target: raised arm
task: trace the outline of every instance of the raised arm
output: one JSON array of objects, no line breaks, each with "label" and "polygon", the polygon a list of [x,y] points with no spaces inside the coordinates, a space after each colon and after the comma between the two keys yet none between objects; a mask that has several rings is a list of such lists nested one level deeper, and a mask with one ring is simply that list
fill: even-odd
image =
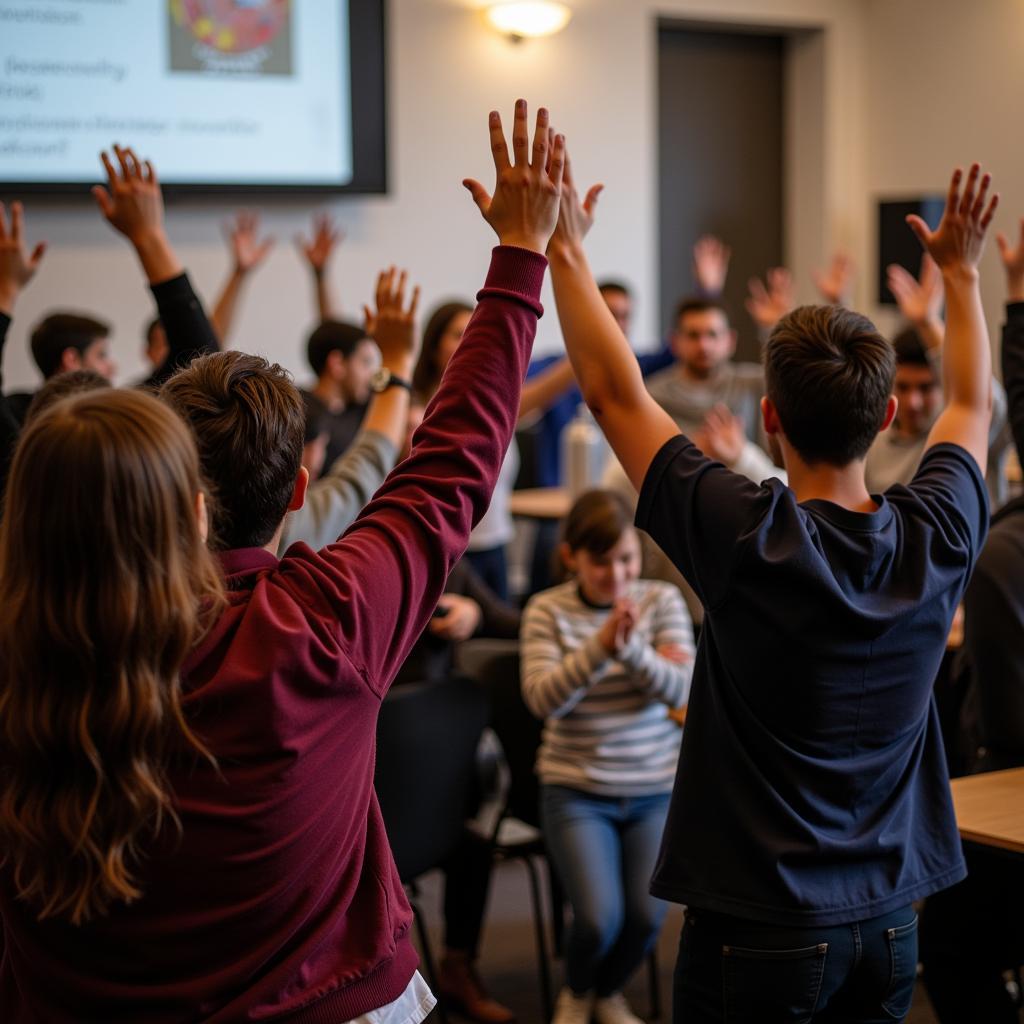
[{"label": "raised arm", "polygon": [[344,233],[336,227],[330,215],[323,213],[314,217],[312,239],[308,241],[303,235],[296,236],[296,245],[310,268],[313,278],[317,311],[320,322],[336,318],[340,314],[340,310],[331,293],[327,274],[329,261],[336,247],[343,239]]},{"label": "raised arm", "polygon": [[520,421],[536,412],[543,412],[574,386],[575,379],[570,359],[564,358],[557,361],[524,383],[520,407]]},{"label": "raised arm", "polygon": [[990,343],[980,295],[978,268],[986,234],[998,202],[997,194],[986,203],[991,178],[974,163],[964,184],[960,168],[953,173],[943,218],[933,233],[919,216],[910,215],[908,223],[937,264],[941,273],[946,297],[946,329],[943,350],[943,375],[947,404],[929,433],[927,448],[944,442],[960,445],[973,456],[983,475],[987,468],[992,401]]},{"label": "raised arm", "polygon": [[812,276],[815,286],[826,304],[844,305],[849,303],[854,281],[854,264],[851,256],[843,250],[837,250],[833,255],[826,270],[813,269]]},{"label": "raised arm", "polygon": [[274,245],[274,239],[269,237],[259,240],[259,218],[254,212],[240,211],[234,221],[225,226],[224,233],[229,244],[232,258],[232,266],[214,306],[211,322],[218,339],[223,346],[236,318],[238,302],[242,288],[250,273],[262,263]]},{"label": "raised arm", "polygon": [[10,459],[19,433],[18,421],[9,408],[3,389],[3,351],[16,300],[37,271],[45,252],[46,244],[40,241],[29,254],[24,239],[24,217],[22,204],[16,201],[11,205],[9,224],[4,204],[0,201],[0,496],[2,494]]},{"label": "raised arm", "polygon": [[916,279],[900,264],[892,264],[887,269],[887,283],[896,300],[902,315],[917,331],[923,343],[936,355],[940,352],[945,330],[941,317],[943,298],[943,281],[938,266],[926,251],[922,256],[919,275]]},{"label": "raised arm", "polygon": [[490,116],[491,147],[498,176],[493,197],[477,181],[467,182],[477,206],[500,239],[475,312],[416,433],[410,455],[394,471],[347,534],[338,543],[325,549],[314,563],[292,564],[297,580],[314,575],[336,618],[345,654],[376,692],[383,693],[427,624],[452,567],[465,550],[471,529],[486,510],[517,420],[522,385],[540,312],[539,296],[545,265],[543,253],[556,222],[564,156],[564,138],[556,137],[549,167],[547,110],[539,111],[531,161],[526,102],[518,101],[513,130],[514,162],[510,161],[499,114]]},{"label": "raised arm", "polygon": [[600,294],[584,253],[583,240],[592,223],[600,186],[591,187],[584,202],[579,200],[568,159],[562,186],[562,201],[557,228],[548,250],[557,309],[567,352],[582,394],[632,483],[639,490],[653,457],[668,439],[680,433],[674,422],[648,394],[635,356]]},{"label": "raised arm", "polygon": [[1022,217],[1017,245],[1013,247],[1002,233],[997,234],[997,241],[1007,278],[1006,320],[1003,328],[1001,352],[1003,383],[1006,391],[1009,420],[1014,441],[1019,452],[1024,452],[1024,219]]},{"label": "raised arm", "polygon": [[113,229],[127,238],[136,253],[155,299],[168,342],[168,354],[163,364],[146,381],[147,386],[156,387],[197,355],[219,351],[219,341],[165,233],[162,191],[152,162],[140,160],[131,149],[114,146],[117,167],[105,151],[100,156],[107,174],[107,187],[96,186],[91,190],[101,211]]},{"label": "raised arm", "polygon": [[696,287],[699,294],[710,299],[718,299],[724,290],[731,258],[731,248],[713,235],[704,235],[698,239],[693,248],[693,270]]}]

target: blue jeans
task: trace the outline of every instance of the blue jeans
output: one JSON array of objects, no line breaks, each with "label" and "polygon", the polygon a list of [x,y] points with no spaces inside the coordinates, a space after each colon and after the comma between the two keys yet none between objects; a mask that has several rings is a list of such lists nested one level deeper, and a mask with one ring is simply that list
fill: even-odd
[{"label": "blue jeans", "polygon": [[649,895],[649,885],[658,852],[668,806],[669,793],[630,798],[601,797],[563,786],[543,785],[541,791],[541,816],[545,842],[572,909],[572,921],[566,936],[566,984],[577,994],[595,992],[600,998],[619,991],[649,951],[658,933],[668,905]]},{"label": "blue jeans", "polygon": [[786,927],[740,919],[692,908],[687,911],[674,978],[673,1021],[688,1024],[756,1024],[879,1024],[903,1021],[912,1003],[917,968],[917,917],[909,906],[883,916],[834,927]]}]

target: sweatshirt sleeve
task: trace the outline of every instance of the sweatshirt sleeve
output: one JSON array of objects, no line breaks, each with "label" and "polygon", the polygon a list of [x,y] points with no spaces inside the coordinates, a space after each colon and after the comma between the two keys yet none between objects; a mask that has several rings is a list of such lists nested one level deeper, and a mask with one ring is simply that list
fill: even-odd
[{"label": "sweatshirt sleeve", "polygon": [[545,596],[540,595],[529,602],[524,613],[521,636],[521,686],[524,702],[537,718],[561,718],[573,710],[595,683],[598,670],[610,659],[596,631],[575,650],[565,652],[560,642],[557,620]]},{"label": "sweatshirt sleeve", "polygon": [[1006,321],[1003,328],[1001,353],[1003,384],[1006,394],[1009,421],[1014,441],[1019,452],[1024,452],[1024,302],[1007,303],[1006,312]]},{"label": "sweatshirt sleeve", "polygon": [[194,291],[187,274],[182,274],[169,280],[150,286],[166,336],[169,352],[163,363],[145,382],[144,386],[158,388],[177,371],[199,356],[220,351],[220,344],[200,300]]},{"label": "sweatshirt sleeve", "polygon": [[[694,647],[692,625],[681,595],[677,587],[666,585],[659,587],[653,615],[652,643],[647,643],[636,633],[617,656],[617,660],[631,670],[633,686],[640,692],[673,708],[685,704],[688,699],[693,667]],[[668,660],[657,653],[656,647],[670,644],[682,648],[690,658],[684,665]]]},{"label": "sweatshirt sleeve", "polygon": [[522,385],[541,308],[539,297],[547,262],[543,256],[520,248],[497,246],[473,316],[416,433],[410,455],[391,474],[344,537],[315,554],[309,547],[293,546],[280,564],[279,581],[335,634],[352,667],[378,696],[382,696],[425,626],[444,589],[450,570],[465,551],[471,529],[485,513],[517,421]]},{"label": "sweatshirt sleeve", "polygon": [[376,431],[364,430],[359,434],[351,447],[335,461],[329,472],[309,487],[304,505],[287,517],[278,551],[281,556],[291,544],[300,541],[317,550],[336,541],[352,523],[394,466],[398,451],[388,438]]}]

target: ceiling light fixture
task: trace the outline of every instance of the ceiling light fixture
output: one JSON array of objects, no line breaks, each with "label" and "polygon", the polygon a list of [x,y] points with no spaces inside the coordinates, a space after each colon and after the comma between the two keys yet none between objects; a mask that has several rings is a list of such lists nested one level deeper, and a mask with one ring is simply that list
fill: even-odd
[{"label": "ceiling light fixture", "polygon": [[565,4],[546,0],[534,0],[534,2],[504,2],[492,4],[487,10],[487,17],[495,28],[517,42],[525,38],[534,38],[553,34],[564,28],[570,20],[572,11]]}]

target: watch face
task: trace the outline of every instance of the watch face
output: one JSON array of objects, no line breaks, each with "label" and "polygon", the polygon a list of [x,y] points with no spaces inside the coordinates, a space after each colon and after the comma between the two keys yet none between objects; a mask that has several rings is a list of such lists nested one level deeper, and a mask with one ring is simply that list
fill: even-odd
[{"label": "watch face", "polygon": [[384,391],[388,386],[391,380],[391,372],[385,368],[381,368],[375,372],[371,379],[371,386],[374,391],[379,393]]}]

